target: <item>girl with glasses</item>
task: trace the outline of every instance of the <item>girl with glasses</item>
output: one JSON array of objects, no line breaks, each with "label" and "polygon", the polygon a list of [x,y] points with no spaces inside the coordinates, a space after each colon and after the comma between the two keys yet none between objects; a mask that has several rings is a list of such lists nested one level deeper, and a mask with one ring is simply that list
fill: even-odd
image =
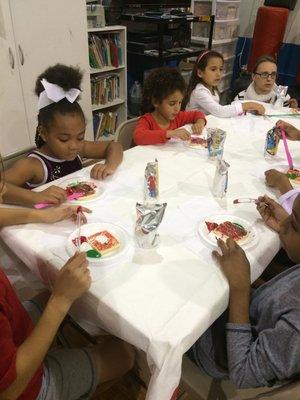
[{"label": "girl with glasses", "polygon": [[[254,66],[252,76],[252,82],[247,89],[241,92],[236,96],[235,100],[246,100],[259,101],[273,104],[276,100],[276,94],[274,89],[276,88],[277,69],[277,65],[275,60],[272,56],[265,55],[258,58]],[[284,100],[284,105],[294,108],[298,108],[298,103],[296,99],[291,99],[289,95],[287,94]]]}]

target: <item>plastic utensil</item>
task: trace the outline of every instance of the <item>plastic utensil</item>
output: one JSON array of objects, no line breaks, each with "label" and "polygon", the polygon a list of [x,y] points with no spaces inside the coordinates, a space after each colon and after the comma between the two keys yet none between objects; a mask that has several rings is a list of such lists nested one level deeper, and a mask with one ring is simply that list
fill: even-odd
[{"label": "plastic utensil", "polygon": [[282,140],[283,138],[283,142],[287,159],[289,167],[289,169],[294,169],[293,166],[293,160],[290,152],[288,146],[286,137],[286,133],[284,129],[280,129]]}]

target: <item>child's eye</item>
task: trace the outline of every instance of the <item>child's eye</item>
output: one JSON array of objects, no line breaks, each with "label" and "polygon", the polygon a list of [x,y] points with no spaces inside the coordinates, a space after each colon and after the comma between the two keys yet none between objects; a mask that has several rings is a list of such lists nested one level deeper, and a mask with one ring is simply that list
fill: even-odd
[{"label": "child's eye", "polygon": [[60,141],[64,143],[68,141],[68,139],[59,139]]},{"label": "child's eye", "polygon": [[83,141],[84,140],[84,136],[80,137],[78,137],[77,140],[79,141]]}]

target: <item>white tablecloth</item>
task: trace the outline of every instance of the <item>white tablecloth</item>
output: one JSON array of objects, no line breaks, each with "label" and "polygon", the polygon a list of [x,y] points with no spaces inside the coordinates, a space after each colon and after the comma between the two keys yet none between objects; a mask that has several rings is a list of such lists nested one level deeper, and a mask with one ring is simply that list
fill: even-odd
[{"label": "white tablecloth", "polygon": [[[88,218],[88,222],[103,221],[112,222],[126,229],[133,241],[136,202],[143,199],[143,175],[146,162],[158,159],[160,168],[161,200],[169,203],[160,230],[161,245],[155,250],[136,250],[132,244],[122,263],[102,271],[100,267],[92,267],[93,282],[89,291],[75,304],[73,312],[78,317],[105,329],[146,352],[152,375],[147,395],[147,400],[169,400],[180,380],[182,355],[225,309],[228,301],[228,285],[219,268],[211,257],[211,251],[200,239],[197,233],[197,225],[204,217],[219,211],[231,213],[246,219],[256,227],[259,237],[258,244],[247,252],[251,265],[251,275],[252,281],[258,277],[279,249],[279,241],[276,234],[263,225],[253,204],[243,204],[233,207],[232,200],[237,197],[256,197],[263,193],[274,194],[266,187],[262,178],[263,171],[275,165],[287,164],[282,143],[275,161],[266,161],[263,157],[265,134],[276,120],[253,116],[245,116],[229,119],[221,119],[209,116],[208,126],[221,128],[227,131],[224,158],[230,163],[228,192],[226,200],[216,202],[211,195],[211,186],[216,164],[208,161],[205,151],[190,150],[183,143],[172,143],[156,146],[139,146],[125,152],[123,162],[114,176],[106,181],[104,197],[88,206],[94,211]],[[70,220],[51,225],[35,224],[8,227],[2,230],[1,237],[16,254],[46,285],[50,285],[56,272],[68,258],[65,247],[66,238],[76,228]],[[299,144],[289,142],[296,166],[300,166]],[[89,176],[89,167],[74,175]],[[287,120],[299,126],[298,120]]]}]

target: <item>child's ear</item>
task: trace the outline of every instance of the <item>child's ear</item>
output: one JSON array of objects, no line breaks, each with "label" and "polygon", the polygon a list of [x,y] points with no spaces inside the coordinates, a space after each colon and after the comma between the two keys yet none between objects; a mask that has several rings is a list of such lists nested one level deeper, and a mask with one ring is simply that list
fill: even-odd
[{"label": "child's ear", "polygon": [[46,127],[44,127],[41,125],[38,126],[38,131],[39,135],[43,140],[45,143],[47,140],[47,132],[45,128]]},{"label": "child's ear", "polygon": [[159,102],[154,98],[152,96],[152,101],[151,101],[154,108],[157,108],[159,106]]},{"label": "child's ear", "polygon": [[200,78],[202,78],[202,73],[200,69],[198,69],[197,72],[197,76]]}]

